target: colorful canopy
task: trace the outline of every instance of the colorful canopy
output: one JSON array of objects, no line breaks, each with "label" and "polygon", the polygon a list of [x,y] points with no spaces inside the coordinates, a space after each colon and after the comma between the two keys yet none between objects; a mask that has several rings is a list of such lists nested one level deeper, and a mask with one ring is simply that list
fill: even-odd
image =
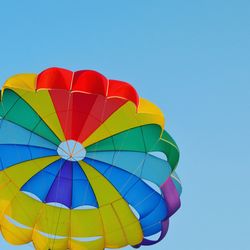
[{"label": "colorful canopy", "polygon": [[[98,72],[87,70],[74,72],[58,68],[50,68],[39,74],[22,74],[14,76],[7,80],[1,91],[0,120],[0,211],[1,215],[0,226],[2,234],[7,241],[17,245],[32,242],[37,250],[56,250],[71,249],[100,250],[106,248],[118,248],[128,245],[136,247],[155,244],[163,238],[167,232],[170,217],[180,206],[181,183],[175,172],[179,157],[179,151],[175,142],[164,129],[164,118],[159,108],[150,102],[138,96],[137,92],[130,84],[115,80],[109,80]],[[159,239],[153,240],[147,237],[160,233]]]}]

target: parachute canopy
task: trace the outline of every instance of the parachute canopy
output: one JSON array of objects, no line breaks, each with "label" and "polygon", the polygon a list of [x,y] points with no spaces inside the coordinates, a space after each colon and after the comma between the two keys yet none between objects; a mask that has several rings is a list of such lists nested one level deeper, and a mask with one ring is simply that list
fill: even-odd
[{"label": "parachute canopy", "polygon": [[[74,72],[59,68],[50,68],[39,74],[22,74],[14,76],[7,80],[1,91],[0,120],[0,193],[1,231],[6,241],[17,245],[32,242],[37,249],[69,249],[76,250],[80,249],[99,250],[106,248],[118,248],[128,245],[136,247],[154,244],[161,240],[167,233],[169,218],[180,206],[181,183],[175,172],[179,157],[179,151],[175,142],[164,129],[164,117],[159,108],[150,102],[138,96],[137,92],[130,84],[115,80],[109,80],[98,72],[87,70]],[[153,240],[147,237],[160,233],[159,239]]]}]

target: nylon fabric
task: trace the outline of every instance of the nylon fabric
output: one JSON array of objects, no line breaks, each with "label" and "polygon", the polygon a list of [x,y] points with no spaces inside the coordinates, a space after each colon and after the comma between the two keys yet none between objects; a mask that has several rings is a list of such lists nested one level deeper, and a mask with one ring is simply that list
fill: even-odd
[{"label": "nylon fabric", "polygon": [[14,88],[15,93],[19,95],[32,109],[36,111],[36,112],[42,119],[52,131],[61,141],[65,141],[65,137],[60,123],[53,103],[50,96],[49,91],[43,90],[45,91],[28,92],[23,90],[15,89]]},{"label": "nylon fabric", "polygon": [[141,109],[140,106],[141,105],[149,106],[149,110],[151,111],[151,103],[149,102],[145,103],[145,101],[140,99],[138,110],[133,102],[128,102],[115,112],[91,135],[82,143],[86,147],[91,145],[99,141],[112,136],[126,130],[136,127],[142,126],[148,124],[158,124],[162,129],[164,126],[164,119],[162,113],[140,113],[140,109],[141,110],[145,111],[146,108]]},{"label": "nylon fabric", "polygon": [[58,145],[60,144],[60,141],[47,125],[32,108],[13,91],[8,89],[3,92],[5,93],[4,94],[2,99],[3,111],[4,109],[4,114],[2,115],[4,119],[10,121],[19,125],[45,138],[55,144]]},{"label": "nylon fabric", "polygon": [[35,146],[43,148],[51,149],[56,150],[57,146],[40,136],[16,124],[6,120],[0,119],[0,144],[10,144]]},{"label": "nylon fabric", "polygon": [[[88,152],[85,157],[92,159],[104,162],[124,170],[137,176],[151,181],[155,183],[159,186],[163,184],[170,174],[171,172],[171,168],[168,162],[143,152],[127,151],[99,151],[95,152]],[[154,171],[155,175],[152,175],[151,171]]]}]

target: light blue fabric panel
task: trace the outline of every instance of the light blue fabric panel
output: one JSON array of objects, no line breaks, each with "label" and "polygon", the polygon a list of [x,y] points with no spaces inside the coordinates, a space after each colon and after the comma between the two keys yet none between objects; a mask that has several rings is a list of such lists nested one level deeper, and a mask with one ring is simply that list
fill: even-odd
[{"label": "light blue fabric panel", "polygon": [[180,196],[181,196],[182,190],[182,188],[180,180],[177,174],[175,173],[177,172],[173,172],[171,176],[171,178],[174,184],[179,195]]},{"label": "light blue fabric panel", "polygon": [[159,158],[156,157],[149,154],[148,153],[145,159],[142,171],[142,178],[145,179],[149,180],[155,183],[159,186],[160,186],[167,180],[171,173],[171,168],[168,162]]},{"label": "light blue fabric panel", "polygon": [[24,128],[6,120],[0,119],[0,144],[15,144],[30,145],[35,146],[52,149],[56,150],[57,146],[56,145],[37,135]]},{"label": "light blue fabric panel", "polygon": [[92,188],[87,178],[79,164],[75,161],[73,164],[73,178],[72,197],[72,208],[89,205],[89,206],[98,207],[97,201]]},{"label": "light blue fabric panel", "polygon": [[[88,152],[86,156],[87,157],[93,159],[110,164],[111,165],[116,166],[120,168],[137,176],[141,176],[142,168],[145,156],[145,153],[125,151],[99,151],[97,152]],[[133,153],[133,155],[130,154]]]},{"label": "light blue fabric panel", "polygon": [[141,152],[127,151],[100,151],[96,152],[88,152],[86,156],[89,158],[104,162],[120,168],[125,170],[131,173],[144,179],[150,180],[160,186],[167,180],[171,173],[171,168],[168,162],[152,155]]},{"label": "light blue fabric panel", "polygon": [[55,155],[58,153],[54,150],[36,147],[32,147],[24,145],[14,145],[16,144],[10,145],[0,144],[0,154],[1,168],[4,169],[16,164],[37,158],[50,156]]},{"label": "light blue fabric panel", "polygon": [[54,162],[45,168],[35,175],[25,184],[23,186],[20,191],[25,191],[31,193],[35,195],[41,200],[44,202],[47,195],[59,171],[63,165],[65,161],[66,160],[61,159]]}]

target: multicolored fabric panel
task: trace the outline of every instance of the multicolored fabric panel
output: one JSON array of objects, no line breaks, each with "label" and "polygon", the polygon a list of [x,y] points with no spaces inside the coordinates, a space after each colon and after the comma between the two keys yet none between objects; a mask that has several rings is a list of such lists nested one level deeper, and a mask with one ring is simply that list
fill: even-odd
[{"label": "multicolored fabric panel", "polygon": [[[180,206],[181,184],[175,171],[179,158],[179,151],[175,142],[164,129],[164,117],[159,108],[148,101],[139,97],[136,91],[129,83],[113,80],[109,80],[98,72],[86,70],[75,72],[58,68],[50,68],[39,74],[25,74],[17,75],[7,80],[1,91],[0,120],[0,211],[1,215],[0,226],[4,238],[11,243],[21,245],[32,241],[36,249],[69,249],[78,250],[82,249],[101,250],[105,248],[118,248],[128,245],[136,247],[155,244],[164,238],[167,232],[170,216],[175,213]],[[160,237],[155,240],[146,238],[159,233]]]}]

